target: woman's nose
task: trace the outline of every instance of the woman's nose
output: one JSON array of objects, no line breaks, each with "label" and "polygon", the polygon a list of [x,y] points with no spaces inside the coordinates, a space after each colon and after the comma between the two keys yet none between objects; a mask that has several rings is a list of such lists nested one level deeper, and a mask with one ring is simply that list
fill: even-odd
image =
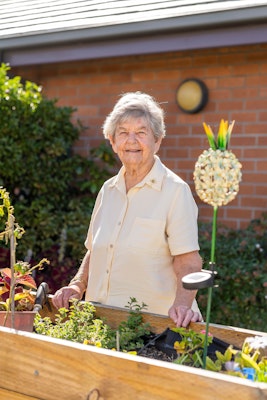
[{"label": "woman's nose", "polygon": [[135,142],[137,140],[137,136],[135,132],[129,132],[127,139],[129,141]]}]

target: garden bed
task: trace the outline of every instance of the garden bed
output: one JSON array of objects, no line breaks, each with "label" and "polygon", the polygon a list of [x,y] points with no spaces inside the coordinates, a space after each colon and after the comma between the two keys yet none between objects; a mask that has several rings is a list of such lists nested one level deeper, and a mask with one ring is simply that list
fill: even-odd
[{"label": "garden bed", "polygon": [[[16,400],[40,399],[49,400],[61,399],[68,400],[89,399],[93,400],[100,399],[152,400],[185,398],[189,400],[225,400],[233,397],[237,400],[260,400],[267,399],[267,384],[252,382],[248,380],[195,368],[177,365],[172,363],[95,347],[20,331],[16,331],[6,328],[0,328],[1,351],[0,398]],[[210,324],[210,332],[218,338],[234,345],[240,347],[246,337],[267,335],[266,333]],[[96,305],[96,314],[114,328],[123,320],[127,318],[127,311],[120,309]],[[168,327],[175,327],[169,318],[147,313],[143,313],[145,321],[149,322],[154,333],[160,333]],[[198,332],[206,328],[204,323],[192,323],[190,327]],[[46,306],[42,312],[43,315],[54,316],[55,310]]]}]

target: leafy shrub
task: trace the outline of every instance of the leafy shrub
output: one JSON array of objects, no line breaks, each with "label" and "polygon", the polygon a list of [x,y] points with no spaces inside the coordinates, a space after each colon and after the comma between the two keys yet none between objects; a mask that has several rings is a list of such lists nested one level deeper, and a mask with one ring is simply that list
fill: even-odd
[{"label": "leafy shrub", "polygon": [[[267,271],[267,214],[264,214],[260,219],[252,221],[246,229],[235,230],[222,226],[218,228],[216,251],[216,268],[218,275],[215,282],[219,286],[214,288],[212,300],[211,322],[216,323],[241,327],[256,330],[266,331],[266,316],[267,302],[266,293]],[[204,268],[209,268],[208,264],[210,257],[211,233],[211,226],[208,224],[200,224],[199,232],[200,230],[199,238],[201,250],[200,252],[204,260]],[[207,299],[207,294],[204,290],[200,290],[198,294],[198,301],[204,315],[205,314]]]},{"label": "leafy shrub", "polygon": [[36,316],[34,325],[36,333],[53,337],[96,346],[110,349],[115,348],[125,351],[133,350],[140,348],[144,345],[144,337],[150,334],[151,328],[149,324],[143,322],[142,311],[147,307],[143,302],[140,306],[135,298],[130,298],[127,307],[129,310],[127,320],[121,322],[115,331],[101,319],[95,317],[95,307],[90,302],[81,302],[74,300],[71,305],[69,310],[62,308],[58,310],[58,313],[54,322],[48,317],[42,319],[39,314]]},{"label": "leafy shrub", "polygon": [[[76,272],[72,269],[77,268],[84,253],[84,242],[96,194],[105,180],[111,175],[115,160],[111,148],[104,143],[97,148],[92,150],[87,159],[72,152],[73,146],[84,128],[78,121],[75,127],[72,122],[74,109],[70,107],[58,107],[55,100],[48,100],[42,96],[40,87],[31,82],[22,83],[20,77],[9,78],[7,74],[10,68],[3,63],[0,69],[0,185],[8,189],[14,207],[18,222],[22,224],[26,232],[23,241],[18,245],[17,254],[19,259],[36,260],[43,254],[49,254],[53,258],[47,274],[35,277],[37,281],[48,277],[52,286],[61,285],[63,274],[67,280]],[[59,269],[62,274],[61,279],[58,275]],[[53,273],[51,266],[58,270]],[[59,281],[53,279],[56,274]]]}]

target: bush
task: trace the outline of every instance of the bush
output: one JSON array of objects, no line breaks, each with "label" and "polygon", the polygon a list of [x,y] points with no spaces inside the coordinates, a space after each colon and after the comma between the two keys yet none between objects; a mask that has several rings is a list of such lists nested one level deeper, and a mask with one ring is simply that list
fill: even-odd
[{"label": "bush", "polygon": [[[267,214],[264,214],[260,219],[252,221],[246,229],[238,230],[230,229],[222,226],[218,228],[216,251],[216,269],[218,273],[216,280],[218,287],[213,290],[211,317],[211,322],[226,325],[236,326],[255,330],[266,331],[266,315],[267,299],[266,295],[267,277]],[[208,263],[210,259],[211,235],[211,226],[207,224],[200,224],[200,232],[199,236],[201,251],[200,251],[205,263],[204,268],[209,268]],[[204,290],[200,290],[198,294],[198,301],[205,317],[207,298],[207,294]]]},{"label": "bush", "polygon": [[[55,100],[48,100],[42,96],[40,87],[31,82],[22,83],[20,77],[9,78],[7,74],[10,68],[2,63],[0,71],[0,186],[5,187],[10,194],[18,223],[22,225],[26,232],[17,249],[18,259],[37,260],[43,254],[50,254],[52,259],[51,265],[58,271],[44,271],[44,275],[36,277],[37,281],[46,278],[50,279],[50,286],[61,285],[63,280],[58,276],[59,270],[67,281],[75,272],[72,268],[77,268],[84,254],[84,243],[92,210],[96,195],[104,181],[111,175],[115,160],[111,148],[104,143],[97,148],[92,150],[87,159],[71,152],[74,144],[84,128],[78,121],[75,127],[72,122],[74,109],[70,107],[58,107]],[[54,276],[58,278],[56,283]]]}]

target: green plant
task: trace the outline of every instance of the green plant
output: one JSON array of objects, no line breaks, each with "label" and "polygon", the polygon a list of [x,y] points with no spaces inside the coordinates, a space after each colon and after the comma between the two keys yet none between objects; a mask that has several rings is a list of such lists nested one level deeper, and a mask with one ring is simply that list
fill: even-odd
[{"label": "green plant", "polygon": [[141,348],[144,344],[144,336],[149,335],[151,331],[150,325],[146,323],[143,323],[143,319],[141,311],[146,309],[146,304],[142,302],[141,306],[138,302],[136,298],[132,297],[125,307],[129,309],[129,315],[126,321],[122,321],[118,327],[119,337],[119,345],[120,349],[129,350],[133,350],[137,348]]},{"label": "green plant", "polygon": [[14,264],[14,268],[13,283],[12,280],[12,272],[11,268],[4,268],[0,270],[0,311],[10,311],[12,302],[11,297],[11,293],[14,292],[14,296],[15,308],[16,311],[32,311],[34,306],[35,298],[32,291],[37,289],[36,283],[32,276],[32,272],[36,269],[42,269],[44,263],[49,263],[47,259],[43,259],[40,263],[32,267],[27,263],[20,261]]},{"label": "green plant", "polygon": [[46,259],[41,260],[38,264],[32,267],[26,262],[16,261],[16,250],[17,240],[21,238],[24,233],[24,229],[15,221],[14,210],[13,206],[11,204],[9,194],[5,188],[0,187],[0,198],[1,202],[0,207],[0,216],[5,222],[4,224],[5,228],[0,234],[0,240],[4,240],[10,247],[10,267],[7,267],[0,270],[0,311],[7,311],[6,318],[9,312],[13,313],[15,311],[30,311],[33,309],[34,301],[34,297],[31,292],[32,289],[36,289],[36,285],[35,281],[31,275],[34,269],[41,269],[44,263],[49,263]]},{"label": "green plant", "polygon": [[59,310],[54,323],[49,317],[41,318],[39,314],[36,316],[34,325],[36,333],[53,337],[96,346],[111,349],[116,348],[123,351],[134,350],[143,346],[144,342],[142,337],[150,332],[150,328],[148,324],[143,323],[141,312],[145,305],[139,305],[135,299],[132,297],[128,303],[129,315],[126,321],[121,322],[117,330],[112,329],[102,320],[95,317],[95,308],[90,302],[85,302],[73,301],[69,310],[63,308]]},{"label": "green plant", "polygon": [[215,352],[217,359],[214,361],[207,357],[207,369],[218,372],[223,372],[227,374],[241,377],[246,379],[250,374],[250,379],[259,382],[267,382],[267,357],[261,357],[259,349],[252,349],[246,340],[243,345],[241,350],[237,350],[232,347],[234,346],[229,346],[226,350],[224,354],[218,351]]},{"label": "green plant", "polygon": [[[214,293],[212,303],[212,322],[227,325],[237,326],[249,329],[264,331],[266,330],[266,300],[267,264],[267,214],[265,213],[261,218],[252,221],[247,228],[236,230],[219,225],[217,235],[216,258],[217,269],[218,275],[215,282],[218,286],[214,288]],[[212,229],[211,224],[200,223],[199,228],[199,232],[200,252],[205,264],[209,263]],[[207,303],[207,294],[203,289],[198,294],[198,301],[201,309],[204,311]]]},{"label": "green plant", "polygon": [[[177,357],[174,361],[174,363],[179,364],[187,365],[195,367],[203,367],[203,350],[205,342],[205,331],[198,333],[194,332],[192,329],[180,328],[172,328],[172,332],[173,331],[177,333],[181,336],[181,340],[174,342],[174,348],[177,352]],[[209,333],[208,338],[208,344],[212,343],[212,337]]]},{"label": "green plant", "polygon": [[[267,357],[265,356],[267,348],[267,342],[265,337],[257,337],[246,339],[244,342],[241,350],[237,350],[231,345],[222,353],[216,349],[213,357],[207,356],[205,367],[208,370],[215,372],[219,372],[243,378],[248,378],[258,382],[267,382]],[[205,331],[198,333],[191,329],[179,328],[173,328],[172,330],[180,335],[180,339],[174,343],[173,347],[177,352],[177,357],[173,362],[177,364],[190,366],[200,368],[204,367],[202,358],[205,341]],[[213,343],[213,337],[209,333],[208,340],[209,345]]]},{"label": "green plant", "polygon": [[[80,138],[85,128],[79,121],[73,122],[75,109],[71,107],[58,107],[56,100],[46,99],[42,94],[42,88],[36,84],[26,81],[24,84],[19,76],[9,77],[10,67],[5,64],[1,64],[0,72],[0,185],[8,187],[18,221],[24,221],[23,225],[26,232],[22,243],[18,246],[17,251],[19,258],[28,260],[33,263],[48,251],[51,255],[51,268],[58,267],[62,270],[61,279],[57,279],[57,284],[61,285],[66,275],[73,275],[84,254],[84,243],[96,194],[105,180],[112,175],[116,160],[110,147],[105,143],[87,153],[89,157],[83,157],[73,152],[74,143]],[[39,272],[35,277],[38,282],[44,278],[51,279],[49,271],[46,275],[44,270],[39,280]],[[56,281],[49,284],[55,289]],[[6,250],[2,245],[2,254]]]},{"label": "green plant", "polygon": [[54,324],[48,316],[41,320],[40,315],[37,315],[34,323],[36,333],[45,335],[57,338],[64,339],[76,342],[94,345],[100,347],[110,348],[115,346],[114,333],[109,326],[105,324],[102,320],[95,318],[95,308],[90,302],[83,302],[73,301],[69,310],[63,308],[59,309]]}]

